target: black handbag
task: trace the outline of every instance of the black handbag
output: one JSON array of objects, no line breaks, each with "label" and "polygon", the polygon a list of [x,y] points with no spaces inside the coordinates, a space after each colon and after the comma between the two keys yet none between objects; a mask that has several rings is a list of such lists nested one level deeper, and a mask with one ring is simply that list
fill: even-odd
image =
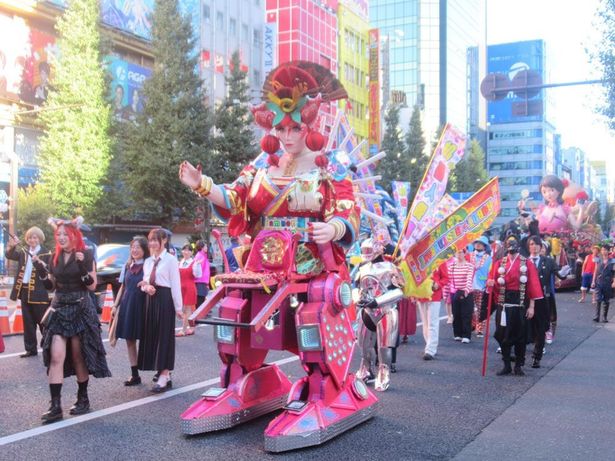
[{"label": "black handbag", "polygon": [[454,293],[453,297],[453,301],[457,302],[462,301],[465,299],[466,299],[465,292],[462,290],[458,290]]}]

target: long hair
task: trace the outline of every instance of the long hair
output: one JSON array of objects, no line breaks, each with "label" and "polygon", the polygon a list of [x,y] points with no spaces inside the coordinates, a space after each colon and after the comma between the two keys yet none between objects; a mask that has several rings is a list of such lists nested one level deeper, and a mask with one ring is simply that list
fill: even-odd
[{"label": "long hair", "polygon": [[542,180],[539,187],[539,190],[542,194],[542,187],[548,187],[553,188],[557,190],[559,194],[557,201],[560,205],[564,203],[563,197],[563,193],[566,185],[561,179],[554,175],[545,175]]},{"label": "long hair", "polygon": [[[149,251],[148,240],[143,236],[139,235],[140,236],[135,236],[130,243],[131,248],[134,243],[138,243],[144,254],[143,259],[146,259],[150,256]],[[131,259],[132,261],[132,257],[131,255]]]},{"label": "long hair", "polygon": [[54,265],[57,265],[58,260],[60,253],[61,255],[62,249],[58,242],[58,233],[61,228],[63,228],[67,234],[69,239],[73,244],[74,251],[79,251],[81,252],[85,250],[85,245],[81,231],[77,228],[67,223],[59,225],[55,230],[54,233],[56,245],[55,246]]},{"label": "long hair", "polygon": [[155,228],[150,231],[148,235],[148,240],[152,239],[157,240],[160,245],[161,251],[164,247],[168,250],[167,246],[163,244],[164,239],[165,240],[169,241],[169,237],[167,233],[164,229],[160,228]]}]

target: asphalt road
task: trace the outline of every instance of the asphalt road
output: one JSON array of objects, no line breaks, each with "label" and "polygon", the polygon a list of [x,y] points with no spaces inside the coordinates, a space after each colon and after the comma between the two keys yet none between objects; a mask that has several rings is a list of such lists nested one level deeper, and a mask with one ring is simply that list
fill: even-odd
[{"label": "asphalt road", "polygon": [[[591,304],[578,305],[574,293],[558,294],[559,324],[555,341],[547,350],[540,370],[526,367],[527,377],[496,377],[495,373],[501,366],[500,356],[495,353],[496,342],[490,339],[488,371],[486,378],[481,376],[483,340],[475,340],[466,345],[453,341],[451,326],[440,321],[440,344],[436,361],[422,361],[423,341],[420,333],[398,349],[398,373],[394,374],[391,387],[385,393],[379,393],[380,407],[376,417],[321,446],[277,455],[266,453],[263,448],[263,431],[272,417],[266,416],[230,430],[190,437],[181,434],[179,415],[208,387],[217,383],[218,363],[211,327],[199,327],[195,336],[177,339],[176,368],[173,375],[173,391],[154,397],[149,391],[152,372],[143,372],[144,385],[128,388],[121,384],[130,374],[124,345],[120,340],[116,348],[107,347],[109,365],[113,374],[111,379],[90,379],[91,414],[71,418],[66,412],[76,396],[75,378],[67,379],[63,389],[64,421],[47,426],[40,426],[40,416],[48,407],[48,387],[41,357],[24,359],[17,357],[22,350],[21,336],[5,338],[7,349],[0,357],[0,459],[12,460],[33,459],[132,459],[136,460],[251,459],[386,459],[399,460],[495,459],[503,446],[488,441],[489,430],[497,426],[499,437],[515,442],[517,426],[525,419],[538,422],[536,406],[517,404],[530,396],[538,401],[552,393],[558,381],[548,382],[549,376],[570,375],[574,367],[559,367],[560,362],[585,343],[592,344],[591,337],[607,329],[592,322]],[[299,361],[287,353],[271,352],[268,361],[280,361],[282,369],[293,379],[303,374]],[[599,359],[589,354],[580,356],[576,363],[587,364]],[[355,353],[353,370],[357,368],[358,359]]]}]

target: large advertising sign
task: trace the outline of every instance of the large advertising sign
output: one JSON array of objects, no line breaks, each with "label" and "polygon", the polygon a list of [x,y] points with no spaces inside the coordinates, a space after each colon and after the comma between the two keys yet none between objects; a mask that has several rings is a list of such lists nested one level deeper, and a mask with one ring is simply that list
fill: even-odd
[{"label": "large advertising sign", "polygon": [[379,70],[379,55],[380,51],[379,40],[379,29],[371,29],[369,32],[369,135],[368,139],[371,152],[375,153],[379,151],[380,141],[380,103]]},{"label": "large advertising sign", "polygon": [[26,102],[32,104],[42,104],[47,98],[52,70],[51,62],[57,54],[55,38],[51,35],[28,26],[23,18],[4,15],[0,14],[0,98]]},{"label": "large advertising sign", "polygon": [[151,74],[151,70],[120,59],[116,57],[108,57],[108,68],[112,79],[111,86],[111,93],[112,108],[114,116],[117,120],[134,120],[137,114],[141,112],[143,107],[143,99],[141,91],[144,82]]},{"label": "large advertising sign", "polygon": [[[532,71],[538,74],[545,82],[545,49],[543,40],[535,40],[488,46],[488,72],[502,74],[507,77],[511,86],[523,85],[522,79],[514,79],[520,71]],[[502,101],[488,102],[488,120],[491,124],[536,121],[542,121],[544,117],[544,90],[539,90],[536,96],[528,98],[522,98],[510,91]]]},{"label": "large advertising sign", "polygon": [[[152,15],[154,10],[155,0],[100,0],[101,21],[107,25],[135,35],[147,40],[151,40],[152,34]],[[199,31],[200,18],[199,11],[199,0],[179,0],[180,12],[190,18],[194,34]],[[71,0],[51,0],[51,2],[62,7],[67,7]]]},{"label": "large advertising sign", "polygon": [[277,64],[277,15],[274,11],[267,14],[267,21],[264,26],[264,35],[263,58],[264,75],[267,76],[271,70],[275,68]]}]

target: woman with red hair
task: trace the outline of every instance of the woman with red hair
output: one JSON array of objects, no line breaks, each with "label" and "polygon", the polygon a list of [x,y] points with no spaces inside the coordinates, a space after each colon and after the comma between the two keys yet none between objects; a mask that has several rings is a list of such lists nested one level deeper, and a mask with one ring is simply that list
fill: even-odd
[{"label": "woman with red hair", "polygon": [[77,402],[70,408],[69,414],[76,415],[88,412],[90,407],[87,389],[90,374],[98,378],[111,376],[106,361],[99,320],[89,292],[96,288],[96,276],[92,251],[85,248],[82,235],[79,229],[81,222],[78,218],[72,221],[50,219],[49,223],[55,228],[56,251],[49,266],[35,256],[32,263],[37,267],[38,275],[44,282],[47,289],[55,291],[54,297],[42,323],[46,326],[42,342],[44,362],[48,369],[48,376],[51,398],[50,409],[41,416],[44,424],[62,419],[61,390],[64,378],[76,374],[78,386]]}]

